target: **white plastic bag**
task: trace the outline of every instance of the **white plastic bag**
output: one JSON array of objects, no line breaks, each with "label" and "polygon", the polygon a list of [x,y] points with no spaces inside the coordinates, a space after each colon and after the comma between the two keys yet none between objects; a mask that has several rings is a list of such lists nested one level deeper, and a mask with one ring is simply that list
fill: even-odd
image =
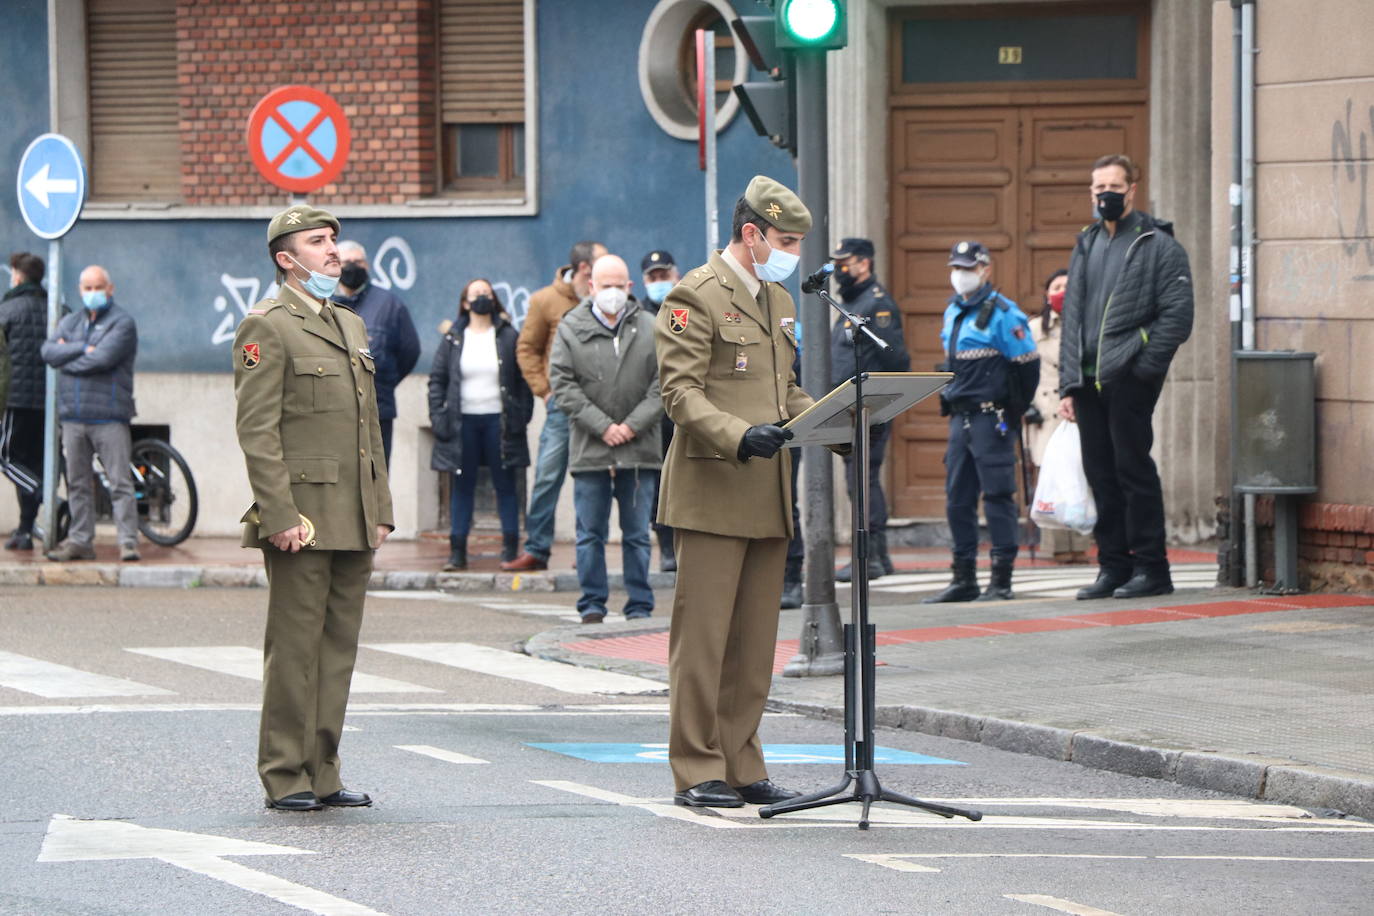
[{"label": "white plastic bag", "polygon": [[1033,501],[1031,519],[1042,528],[1068,529],[1090,535],[1097,520],[1096,506],[1083,469],[1079,431],[1076,422],[1061,422],[1052,434],[1045,449]]}]

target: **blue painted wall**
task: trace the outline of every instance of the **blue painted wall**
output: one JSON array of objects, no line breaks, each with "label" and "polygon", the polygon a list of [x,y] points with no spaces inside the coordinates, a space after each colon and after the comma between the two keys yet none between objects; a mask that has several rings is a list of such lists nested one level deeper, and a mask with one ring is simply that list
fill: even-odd
[{"label": "blue painted wall", "polygon": [[[425,370],[437,339],[436,324],[454,313],[457,294],[468,279],[481,274],[514,290],[534,290],[549,283],[573,241],[596,238],[629,261],[636,281],[639,258],[656,247],[672,251],[684,272],[704,260],[705,209],[695,143],[671,139],[658,128],[643,104],[637,81],[637,48],[652,4],[560,0],[538,4],[540,212],[532,217],[346,220],[342,235],[365,244],[375,268],[398,280],[398,291],[411,308],[426,348],[419,369]],[[86,264],[101,263],[111,271],[118,301],[138,317],[140,332],[139,371],[229,372],[231,332],[241,313],[272,281],[263,220],[81,220],[64,242],[64,293],[75,301],[77,272]],[[41,0],[8,0],[5,30],[0,30],[0,72],[11,89],[0,145],[11,190],[20,155],[31,138],[47,129],[46,3]],[[796,175],[789,157],[755,135],[741,115],[718,137],[720,218],[725,236],[734,201],[752,175],[763,172],[793,185]],[[5,219],[0,235],[5,252],[25,248],[46,255],[46,243],[29,233],[19,218],[13,192],[0,190]],[[379,246],[390,238],[404,241],[390,246],[378,265]],[[403,257],[404,247],[413,252],[413,263]]]}]

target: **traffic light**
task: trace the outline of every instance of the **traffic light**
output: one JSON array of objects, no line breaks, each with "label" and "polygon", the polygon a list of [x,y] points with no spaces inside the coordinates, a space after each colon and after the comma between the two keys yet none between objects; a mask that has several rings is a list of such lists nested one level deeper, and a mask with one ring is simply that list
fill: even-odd
[{"label": "traffic light", "polygon": [[778,48],[791,49],[837,50],[845,47],[847,43],[847,22],[843,0],[777,0],[774,13]]},{"label": "traffic light", "polygon": [[795,92],[790,55],[779,54],[774,16],[738,17],[731,21],[732,28],[754,68],[767,74],[772,79],[737,84],[732,87],[744,113],[758,134],[768,138],[777,146],[795,154]]}]

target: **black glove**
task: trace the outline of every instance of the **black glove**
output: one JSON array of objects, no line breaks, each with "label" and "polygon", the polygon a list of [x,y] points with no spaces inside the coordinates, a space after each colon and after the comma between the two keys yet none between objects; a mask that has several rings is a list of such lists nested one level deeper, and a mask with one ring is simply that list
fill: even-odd
[{"label": "black glove", "polygon": [[1022,416],[1024,423],[1038,426],[1043,424],[1044,418],[1041,412],[1035,406],[1028,407]]},{"label": "black glove", "polygon": [[739,460],[744,461],[751,457],[771,458],[783,447],[784,443],[794,437],[793,432],[773,424],[751,426],[742,437],[738,450]]}]

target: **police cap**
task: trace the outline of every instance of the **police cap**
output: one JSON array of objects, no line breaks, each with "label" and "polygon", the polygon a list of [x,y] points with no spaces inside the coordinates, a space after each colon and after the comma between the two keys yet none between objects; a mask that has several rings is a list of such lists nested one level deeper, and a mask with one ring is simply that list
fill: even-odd
[{"label": "police cap", "polygon": [[863,238],[847,238],[842,239],[831,255],[832,260],[841,260],[853,257],[872,259],[874,255],[874,246],[871,240]]},{"label": "police cap", "polygon": [[977,241],[961,241],[952,247],[947,265],[962,268],[973,268],[979,265],[989,265],[992,259],[986,247]]},{"label": "police cap", "polygon": [[338,219],[325,210],[304,204],[296,204],[276,214],[269,223],[267,238],[269,245],[278,237],[296,232],[325,227],[331,227],[337,235],[341,228]]},{"label": "police cap", "polygon": [[744,198],[749,207],[780,231],[801,234],[808,232],[812,226],[812,215],[796,194],[775,180],[759,174],[751,180],[744,193]]},{"label": "police cap", "polygon": [[656,250],[644,256],[641,262],[641,273],[647,273],[654,269],[667,268],[676,266],[673,256],[669,252],[662,250]]}]

